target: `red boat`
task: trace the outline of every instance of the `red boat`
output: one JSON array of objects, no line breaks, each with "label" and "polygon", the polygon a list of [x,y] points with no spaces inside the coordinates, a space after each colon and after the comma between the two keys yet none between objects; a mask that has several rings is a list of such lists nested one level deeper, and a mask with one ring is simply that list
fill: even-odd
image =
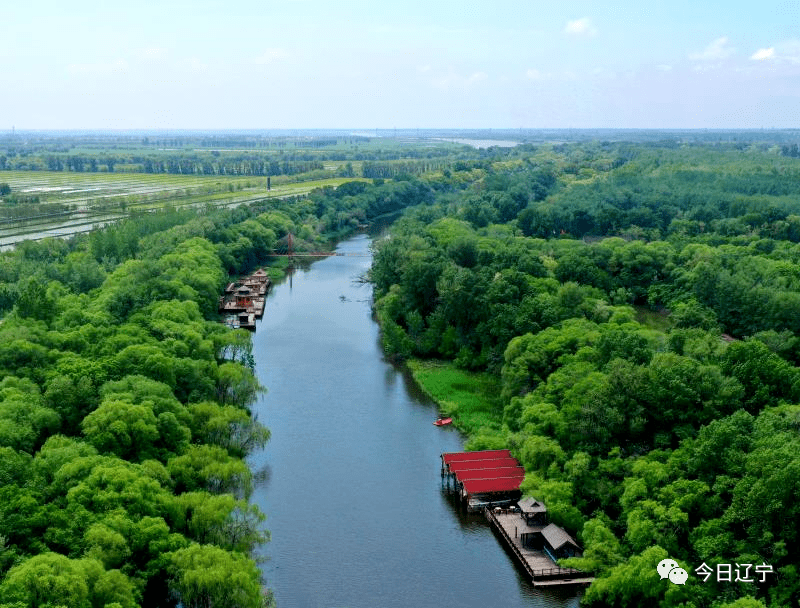
[{"label": "red boat", "polygon": [[442,418],[441,417],[439,418],[432,423],[437,426],[441,426],[448,425],[452,423],[452,417]]}]

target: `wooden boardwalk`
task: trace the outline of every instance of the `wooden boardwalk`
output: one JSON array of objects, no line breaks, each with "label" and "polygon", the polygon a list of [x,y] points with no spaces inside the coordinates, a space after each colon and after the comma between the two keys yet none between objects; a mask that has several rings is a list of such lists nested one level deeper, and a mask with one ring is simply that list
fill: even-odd
[{"label": "wooden boardwalk", "polygon": [[521,540],[521,534],[526,533],[541,531],[545,526],[529,526],[519,514],[508,510],[496,511],[485,508],[484,512],[489,522],[502,538],[505,544],[528,575],[534,586],[579,585],[588,585],[595,579],[576,569],[559,567],[544,551],[533,550],[523,547]]},{"label": "wooden boardwalk", "polygon": [[252,274],[235,282],[229,282],[225,289],[223,296],[219,298],[218,310],[223,316],[222,322],[232,328],[240,328],[255,331],[256,327],[255,320],[263,316],[265,308],[265,299],[271,285],[268,274],[263,269],[259,269]]}]

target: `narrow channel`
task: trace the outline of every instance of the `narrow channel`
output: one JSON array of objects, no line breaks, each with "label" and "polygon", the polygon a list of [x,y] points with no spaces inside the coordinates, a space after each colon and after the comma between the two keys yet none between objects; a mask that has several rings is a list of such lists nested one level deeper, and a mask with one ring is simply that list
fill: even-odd
[{"label": "narrow channel", "polygon": [[[357,280],[370,266],[370,257],[340,256],[320,260],[274,287],[254,336],[254,353],[259,380],[268,390],[253,407],[260,420],[270,428],[272,436],[266,448],[249,458],[258,480],[252,499],[266,514],[272,541],[263,548],[265,581],[275,592],[278,608],[363,608],[578,607],[576,591],[534,589],[525,579],[481,516],[462,513],[441,488],[439,469],[441,452],[462,450],[464,440],[455,429],[434,427],[436,408],[419,391],[404,371],[384,360],[370,306],[371,287]],[[368,253],[371,238],[362,234],[340,244],[337,250],[344,253]]]}]

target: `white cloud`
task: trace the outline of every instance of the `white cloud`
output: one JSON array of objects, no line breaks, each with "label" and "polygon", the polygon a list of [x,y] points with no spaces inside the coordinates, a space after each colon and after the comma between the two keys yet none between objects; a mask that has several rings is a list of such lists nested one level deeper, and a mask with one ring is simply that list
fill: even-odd
[{"label": "white cloud", "polygon": [[708,45],[702,52],[690,54],[689,58],[696,61],[719,61],[727,58],[735,53],[735,49],[728,45],[728,37],[720,37]]},{"label": "white cloud", "polygon": [[758,49],[749,59],[759,61],[768,61],[776,63],[785,63],[796,64],[800,63],[800,40],[793,39],[781,42],[771,47]]},{"label": "white cloud", "polygon": [[752,60],[762,61],[771,59],[775,57],[775,50],[773,46],[768,48],[763,48],[756,51],[750,58]]},{"label": "white cloud", "polygon": [[564,29],[564,32],[571,35],[580,36],[594,36],[599,32],[588,17],[584,17],[579,19],[571,21],[568,21]]},{"label": "white cloud", "polygon": [[260,65],[264,65],[288,58],[290,54],[285,49],[279,48],[271,48],[266,50],[263,54],[254,59],[254,63]]},{"label": "white cloud", "polygon": [[488,78],[488,74],[484,72],[476,72],[467,77],[465,83],[469,85],[484,81]]}]

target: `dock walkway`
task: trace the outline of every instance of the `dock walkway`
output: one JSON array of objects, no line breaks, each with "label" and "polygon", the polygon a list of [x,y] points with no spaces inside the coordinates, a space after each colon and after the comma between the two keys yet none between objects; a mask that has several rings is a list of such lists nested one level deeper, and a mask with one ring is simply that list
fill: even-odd
[{"label": "dock walkway", "polygon": [[271,282],[267,273],[263,269],[259,269],[252,274],[235,282],[229,282],[225,289],[223,296],[219,298],[219,311],[223,316],[223,322],[230,327],[247,329],[255,332],[256,326],[255,320],[263,316],[265,308],[265,298],[271,286]]},{"label": "dock walkway", "polygon": [[535,586],[576,585],[588,585],[595,579],[580,570],[569,568],[560,568],[544,551],[532,550],[524,547],[521,540],[522,533],[540,532],[545,526],[532,526],[527,524],[517,512],[508,510],[497,510],[485,509],[484,513],[489,522],[502,538],[518,563],[523,567]]}]

